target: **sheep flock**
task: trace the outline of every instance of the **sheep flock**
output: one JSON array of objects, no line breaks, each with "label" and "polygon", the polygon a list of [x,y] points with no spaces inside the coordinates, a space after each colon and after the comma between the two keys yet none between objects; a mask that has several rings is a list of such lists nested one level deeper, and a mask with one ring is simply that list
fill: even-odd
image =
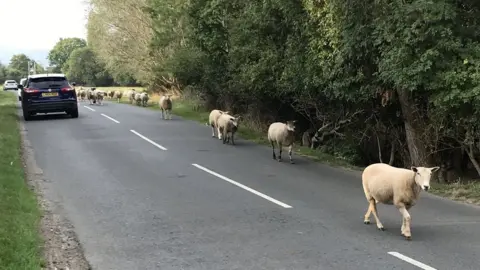
[{"label": "sheep flock", "polygon": [[[376,163],[368,166],[362,171],[362,185],[364,194],[368,203],[367,211],[364,216],[363,224],[370,224],[370,217],[372,213],[378,230],[382,231],[386,230],[379,218],[377,207],[378,203],[395,206],[401,215],[402,220],[400,230],[401,235],[407,240],[411,240],[411,217],[409,211],[417,202],[422,191],[428,191],[430,187],[430,181],[433,172],[437,171],[440,167],[429,167],[413,166],[409,169],[395,167],[382,163]],[[278,162],[282,162],[282,153],[283,147],[288,147],[289,163],[294,164],[292,155],[296,130],[295,124],[296,120],[281,122],[274,122],[269,125],[266,137],[272,149],[272,158]],[[147,92],[139,92],[134,89],[124,91],[106,91],[98,90],[94,87],[87,89],[81,87],[77,92],[77,96],[80,102],[88,100],[91,105],[103,105],[103,99],[115,100],[119,104],[123,96],[129,103],[144,107],[148,106],[150,98]],[[219,109],[215,109],[210,112],[208,121],[205,125],[211,127],[212,137],[221,140],[223,144],[235,144],[234,135],[238,132],[241,116]],[[173,102],[170,94],[165,94],[160,97],[158,104],[162,120],[172,120],[172,114]],[[275,151],[275,145],[278,150],[278,156]],[[304,142],[310,138],[302,138]]]}]

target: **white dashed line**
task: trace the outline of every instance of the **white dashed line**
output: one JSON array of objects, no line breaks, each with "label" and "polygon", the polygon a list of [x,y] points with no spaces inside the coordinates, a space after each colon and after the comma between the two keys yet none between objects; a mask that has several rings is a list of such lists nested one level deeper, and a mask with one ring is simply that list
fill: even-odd
[{"label": "white dashed line", "polygon": [[101,113],[101,115],[107,118],[116,123],[120,123],[120,122],[113,118],[105,114]]},{"label": "white dashed line", "polygon": [[398,258],[409,263],[418,267],[425,270],[437,270],[437,269],[420,262],[406,256],[397,252],[392,252],[394,251],[387,253]]},{"label": "white dashed line", "polygon": [[289,205],[275,199],[255,190],[237,182],[236,182],[229,178],[219,174],[200,165],[196,164],[191,164],[197,168],[217,177],[228,182],[246,190],[263,198],[272,202],[285,208],[291,208],[293,207]]},{"label": "white dashed line", "polygon": [[130,130],[130,131],[138,136],[143,139],[160,149],[162,150],[166,150],[168,149],[158,144],[146,137],[139,133],[134,130]]},{"label": "white dashed line", "polygon": [[95,110],[87,106],[82,106],[92,111],[96,111]]}]

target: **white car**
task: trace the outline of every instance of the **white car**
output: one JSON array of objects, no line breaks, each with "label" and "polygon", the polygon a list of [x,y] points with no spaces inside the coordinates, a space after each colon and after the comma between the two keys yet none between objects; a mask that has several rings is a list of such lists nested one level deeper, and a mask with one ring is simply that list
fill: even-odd
[{"label": "white car", "polygon": [[3,89],[4,91],[11,90],[16,90],[18,89],[17,82],[14,80],[7,80],[4,82]]}]

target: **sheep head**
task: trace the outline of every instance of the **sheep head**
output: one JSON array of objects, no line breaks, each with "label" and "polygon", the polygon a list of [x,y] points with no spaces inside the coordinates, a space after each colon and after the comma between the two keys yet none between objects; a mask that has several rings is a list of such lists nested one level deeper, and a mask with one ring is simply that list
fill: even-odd
[{"label": "sheep head", "polygon": [[415,174],[414,177],[415,183],[420,186],[422,190],[427,191],[430,187],[430,183],[432,172],[438,171],[437,170],[441,167],[437,167],[439,166],[429,168],[427,167],[418,167],[412,166],[411,169]]},{"label": "sheep head", "polygon": [[296,120],[290,120],[292,121],[287,121],[286,124],[287,130],[291,132],[295,132],[295,126]]}]

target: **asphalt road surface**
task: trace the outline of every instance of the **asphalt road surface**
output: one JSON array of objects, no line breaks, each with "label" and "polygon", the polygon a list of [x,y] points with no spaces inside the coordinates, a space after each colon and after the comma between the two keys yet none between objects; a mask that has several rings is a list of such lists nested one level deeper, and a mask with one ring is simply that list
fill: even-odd
[{"label": "asphalt road surface", "polygon": [[80,102],[80,115],[78,119],[54,116],[44,117],[26,123],[28,137],[35,151],[35,156],[47,179],[51,196],[63,204],[68,218],[73,222],[87,258],[94,269],[176,269],[296,269],[430,269],[461,270],[480,269],[480,208],[454,202],[424,193],[416,206],[411,209],[413,241],[407,241],[400,235],[401,215],[393,206],[379,205],[379,216],[386,228],[384,232],[377,230],[373,218],[370,225],[363,225],[363,217],[368,205],[362,190],[360,174],[332,168],[294,156],[297,164],[279,163],[273,160],[269,148],[238,139],[236,146],[224,145],[216,138],[211,138],[211,129],[204,125],[174,116],[170,121],[162,120],[160,112],[108,101],[102,106]]}]

